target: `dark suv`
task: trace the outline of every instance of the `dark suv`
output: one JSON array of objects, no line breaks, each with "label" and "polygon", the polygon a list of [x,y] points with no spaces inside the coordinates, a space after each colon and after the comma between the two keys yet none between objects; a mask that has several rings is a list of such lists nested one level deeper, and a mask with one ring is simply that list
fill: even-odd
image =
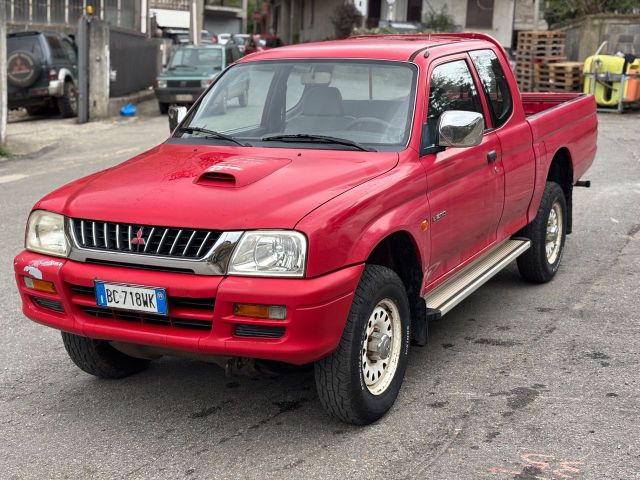
[{"label": "dark suv", "polygon": [[30,115],[39,114],[53,107],[57,108],[63,117],[74,117],[77,112],[77,56],[75,44],[69,37],[58,33],[48,32],[21,32],[7,35],[7,61],[8,105],[10,109],[25,108]]}]

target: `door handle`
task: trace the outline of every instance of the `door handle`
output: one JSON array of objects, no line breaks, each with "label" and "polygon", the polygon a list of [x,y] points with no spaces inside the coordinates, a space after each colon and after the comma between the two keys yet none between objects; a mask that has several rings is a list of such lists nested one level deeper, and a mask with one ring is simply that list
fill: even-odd
[{"label": "door handle", "polygon": [[494,150],[492,150],[487,153],[487,160],[489,164],[490,164],[496,161],[497,157],[497,152]]}]

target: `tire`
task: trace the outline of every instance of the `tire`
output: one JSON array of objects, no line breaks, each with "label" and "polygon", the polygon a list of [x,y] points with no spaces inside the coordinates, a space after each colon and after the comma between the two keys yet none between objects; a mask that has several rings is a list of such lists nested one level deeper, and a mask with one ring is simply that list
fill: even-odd
[{"label": "tire", "polygon": [[132,357],[121,352],[112,347],[107,341],[91,339],[86,337],[79,336],[62,331],[62,337],[65,348],[72,361],[81,369],[85,372],[100,378],[111,379],[117,379],[126,377],[139,372],[147,368],[149,364],[149,360]]},{"label": "tire", "polygon": [[[410,339],[410,316],[408,299],[403,283],[394,271],[382,266],[367,265],[357,288],[340,343],[332,354],[316,362],[314,366],[316,387],[322,405],[330,415],[344,422],[359,425],[369,424],[379,419],[390,409],[398,395],[407,365]],[[378,324],[386,325],[384,316],[385,311],[392,327],[389,355],[383,359],[375,360],[369,356],[372,352],[367,344],[367,339],[372,327]],[[380,367],[378,362],[382,362],[382,370],[375,378],[375,369]],[[373,371],[372,377],[364,373]],[[392,320],[397,315],[397,322]]]},{"label": "tire", "polygon": [[159,102],[158,105],[160,114],[164,115],[168,114],[169,106],[169,104],[167,103],[163,103]]},{"label": "tire", "polygon": [[64,92],[62,97],[58,98],[58,107],[60,111],[62,118],[66,118],[75,117],[77,114],[77,90],[75,86],[71,80],[66,80],[64,84]]},{"label": "tire", "polygon": [[[547,182],[537,214],[533,222],[528,225],[519,234],[531,240],[531,247],[517,259],[518,268],[521,275],[525,280],[534,283],[545,283],[552,280],[559,268],[564,250],[567,226],[567,208],[565,195],[561,187],[556,182]],[[548,251],[547,240],[556,244]],[[559,231],[553,232],[554,225]]]},{"label": "tire", "polygon": [[240,106],[243,107],[247,107],[248,103],[248,89],[246,89],[239,95],[238,100]]},{"label": "tire", "polygon": [[7,80],[10,85],[19,88],[27,88],[34,84],[41,72],[41,65],[30,52],[19,50],[10,54],[7,59]]}]

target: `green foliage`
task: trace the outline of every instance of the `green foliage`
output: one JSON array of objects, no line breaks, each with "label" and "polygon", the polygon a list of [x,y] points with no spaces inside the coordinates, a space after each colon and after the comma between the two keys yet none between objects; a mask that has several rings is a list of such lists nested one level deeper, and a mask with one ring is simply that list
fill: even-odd
[{"label": "green foliage", "polygon": [[334,27],[336,38],[341,39],[347,38],[351,33],[355,25],[359,24],[362,18],[358,9],[353,4],[349,3],[336,6],[330,19]]},{"label": "green foliage", "polygon": [[424,16],[424,24],[427,29],[434,32],[443,32],[452,31],[455,25],[453,17],[448,13],[446,4],[438,11],[437,11],[427,3],[429,10]]},{"label": "green foliage", "polygon": [[8,157],[10,155],[9,151],[4,148],[1,145],[0,148],[0,157]]},{"label": "green foliage", "polygon": [[589,14],[608,13],[620,13],[618,14],[632,13],[639,5],[638,0],[549,0],[545,1],[544,14],[545,19],[549,25],[553,25],[563,21],[581,17]]}]

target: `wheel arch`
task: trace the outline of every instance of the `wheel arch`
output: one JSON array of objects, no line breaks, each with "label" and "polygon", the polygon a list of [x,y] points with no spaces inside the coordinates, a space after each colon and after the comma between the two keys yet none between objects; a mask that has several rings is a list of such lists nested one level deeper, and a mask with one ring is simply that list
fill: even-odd
[{"label": "wheel arch", "polygon": [[567,147],[560,147],[555,153],[552,158],[547,174],[546,181],[552,181],[559,184],[564,193],[567,206],[567,233],[571,233],[572,229],[572,197],[574,173],[573,163],[571,153]]},{"label": "wheel arch", "polygon": [[405,230],[400,230],[389,234],[380,240],[369,253],[365,263],[384,266],[394,271],[401,279],[405,287],[409,301],[412,329],[412,340],[415,344],[424,345],[426,341],[426,306],[424,300],[421,296],[421,291],[423,276],[421,253],[416,240],[410,232]]}]

